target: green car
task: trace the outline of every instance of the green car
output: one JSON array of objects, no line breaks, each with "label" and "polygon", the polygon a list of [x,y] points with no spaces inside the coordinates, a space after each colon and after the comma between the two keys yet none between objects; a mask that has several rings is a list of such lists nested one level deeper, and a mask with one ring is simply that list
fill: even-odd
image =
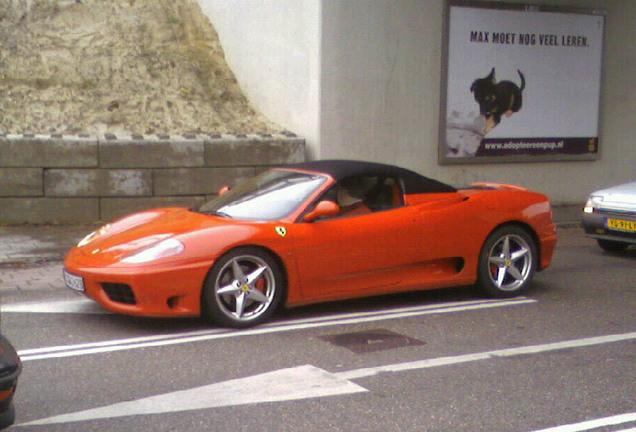
[{"label": "green car", "polygon": [[609,252],[619,252],[625,250],[631,245],[636,245],[636,181],[593,192],[589,197],[583,209],[582,222],[585,233],[596,240],[601,248]]}]

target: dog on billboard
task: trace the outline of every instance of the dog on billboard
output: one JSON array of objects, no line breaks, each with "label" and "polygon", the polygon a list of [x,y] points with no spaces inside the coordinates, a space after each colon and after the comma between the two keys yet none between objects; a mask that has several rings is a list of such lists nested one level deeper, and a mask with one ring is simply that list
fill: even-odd
[{"label": "dog on billboard", "polygon": [[486,124],[484,134],[486,134],[499,124],[503,115],[510,116],[521,109],[522,105],[522,94],[525,87],[525,78],[523,73],[517,69],[520,79],[520,86],[511,81],[507,80],[497,82],[495,76],[495,68],[493,67],[489,75],[483,78],[476,79],[472,84],[470,89],[473,94],[475,99],[479,106],[480,114],[484,116],[486,120]]}]

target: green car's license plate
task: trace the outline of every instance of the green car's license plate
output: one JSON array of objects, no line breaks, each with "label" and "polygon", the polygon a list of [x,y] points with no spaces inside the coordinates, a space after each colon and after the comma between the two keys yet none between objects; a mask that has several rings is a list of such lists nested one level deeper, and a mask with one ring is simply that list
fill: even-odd
[{"label": "green car's license plate", "polygon": [[607,228],[615,230],[630,232],[636,232],[636,222],[632,221],[617,219],[608,218],[606,224]]}]

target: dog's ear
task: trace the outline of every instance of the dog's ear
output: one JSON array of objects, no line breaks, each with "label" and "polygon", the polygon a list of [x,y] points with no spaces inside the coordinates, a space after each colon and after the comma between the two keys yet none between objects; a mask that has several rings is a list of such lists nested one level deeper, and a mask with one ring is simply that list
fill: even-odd
[{"label": "dog's ear", "polygon": [[495,71],[495,67],[493,67],[490,73],[486,78],[487,79],[491,81],[492,81],[493,84],[496,84]]}]

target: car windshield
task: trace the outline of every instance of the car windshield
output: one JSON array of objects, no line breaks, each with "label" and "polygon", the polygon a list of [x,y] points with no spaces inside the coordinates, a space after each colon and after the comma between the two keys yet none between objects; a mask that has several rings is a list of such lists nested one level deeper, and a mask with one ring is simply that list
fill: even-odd
[{"label": "car windshield", "polygon": [[198,211],[202,213],[211,214],[242,220],[278,220],[288,215],[298,208],[326,179],[324,176],[285,170],[269,170],[232,189],[201,206]]}]

